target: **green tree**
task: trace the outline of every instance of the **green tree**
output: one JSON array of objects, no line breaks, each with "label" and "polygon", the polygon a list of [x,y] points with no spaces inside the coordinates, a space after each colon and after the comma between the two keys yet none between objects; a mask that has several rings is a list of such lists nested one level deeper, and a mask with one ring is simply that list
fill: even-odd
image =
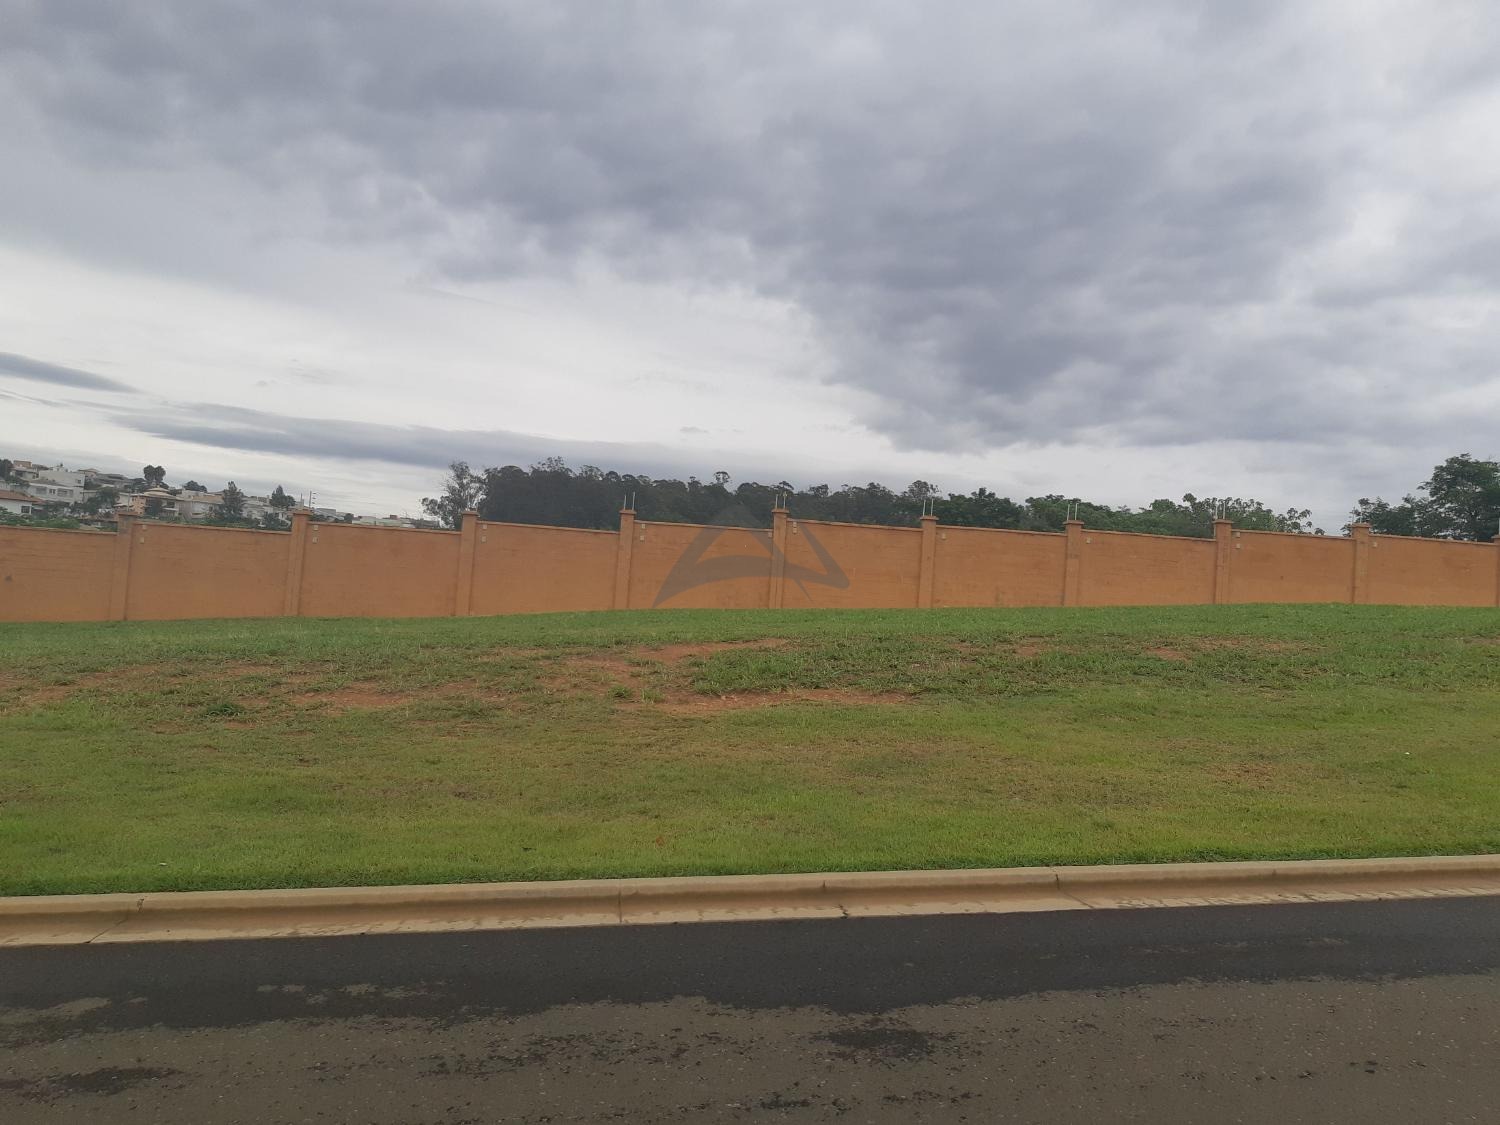
[{"label": "green tree", "polygon": [[14,463],[11,459],[5,458],[0,458],[0,482],[8,482],[14,479]]},{"label": "green tree", "polygon": [[1399,503],[1392,504],[1378,497],[1373,500],[1361,497],[1351,514],[1351,522],[1368,522],[1376,533],[1420,536],[1484,542],[1493,541],[1500,526],[1500,462],[1474,458],[1468,452],[1450,457],[1435,467],[1429,478]]},{"label": "green tree", "polygon": [[[423,500],[424,511],[447,526],[457,526],[453,513],[470,501],[485,520],[607,529],[617,526],[619,508],[631,502],[642,521],[768,526],[777,496],[784,497],[791,512],[803,519],[916,526],[926,504],[933,503],[938,520],[953,525],[1060,532],[1070,512],[1095,529],[1211,537],[1216,512],[1249,529],[1314,532],[1308,511],[1296,509],[1277,514],[1255,499],[1184,496],[1181,501],[1158,500],[1143,508],[1113,507],[1053,494],[1017,501],[982,487],[969,494],[943,493],[934,483],[917,480],[898,493],[877,482],[841,485],[815,484],[799,489],[784,480],[771,485],[747,480],[732,487],[727,472],[714,473],[712,480],[659,478],[608,471],[587,465],[573,471],[561,458],[548,458],[525,469],[514,465],[486,469],[481,477],[456,461],[441,498]],[[466,481],[473,490],[462,493]]]},{"label": "green tree", "polygon": [[280,511],[284,511],[295,507],[295,499],[286,493],[283,487],[279,483],[274,489],[269,498],[269,506]]},{"label": "green tree", "polygon": [[244,520],[245,494],[237,488],[236,483],[230,480],[220,494],[221,498],[220,503],[214,507],[214,517],[218,520],[229,522],[238,522]]},{"label": "green tree", "polygon": [[159,465],[154,466],[148,464],[143,467],[142,478],[147,488],[164,487],[165,469]]},{"label": "green tree", "polygon": [[209,490],[204,485],[194,480],[189,480],[182,485],[182,491],[205,493]]},{"label": "green tree", "polygon": [[159,497],[149,497],[145,499],[144,508],[144,515],[148,518],[159,518],[162,514],[164,501]]},{"label": "green tree", "polygon": [[[425,513],[445,527],[459,528],[463,512],[478,507],[485,495],[489,470],[484,473],[474,473],[465,460],[451,462],[448,476],[445,480],[442,495],[435,498],[423,498],[421,504]],[[553,459],[561,466],[561,459]]]},{"label": "green tree", "polygon": [[1409,494],[1400,503],[1392,504],[1380,498],[1360,498],[1350,515],[1350,523],[1368,523],[1375,533],[1402,536],[1419,536],[1424,534],[1424,529],[1428,521],[1427,506],[1424,500]]},{"label": "green tree", "polygon": [[104,486],[95,491],[84,503],[83,508],[91,515],[96,514],[102,510],[111,510],[119,503],[119,490],[109,486]]},{"label": "green tree", "polygon": [[951,494],[945,499],[937,501],[935,510],[940,522],[957,526],[1016,529],[1023,526],[1027,515],[1026,507],[1006,497],[1002,497],[982,487],[967,495]]}]

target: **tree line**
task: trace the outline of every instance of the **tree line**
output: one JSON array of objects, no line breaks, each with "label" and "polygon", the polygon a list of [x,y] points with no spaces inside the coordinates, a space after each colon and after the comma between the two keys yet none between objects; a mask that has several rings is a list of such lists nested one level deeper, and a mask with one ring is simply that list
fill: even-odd
[{"label": "tree line", "polygon": [[[574,469],[555,456],[526,468],[511,465],[474,470],[464,460],[452,463],[441,494],[421,501],[427,515],[447,527],[457,527],[462,511],[472,508],[485,520],[602,529],[616,528],[620,507],[629,502],[644,521],[765,526],[778,499],[799,518],[914,527],[926,510],[948,525],[1058,532],[1071,512],[1094,529],[1209,538],[1215,517],[1229,518],[1240,529],[1322,535],[1307,509],[1294,507],[1278,511],[1253,498],[1183,495],[1180,500],[1158,499],[1141,507],[1115,506],[1052,494],[1016,500],[981,487],[967,494],[944,491],[921,479],[898,491],[876,482],[798,488],[790,483],[733,482],[727,472],[717,472],[710,480],[661,478],[609,471],[587,465]],[[1349,523],[1368,522],[1376,533],[1490,542],[1500,530],[1500,463],[1463,453],[1449,457],[1398,503],[1361,497],[1350,512]]]},{"label": "tree line", "polygon": [[1275,512],[1256,499],[1186,495],[1179,501],[1160,499],[1140,508],[1110,506],[1052,494],[1017,501],[981,487],[968,494],[946,492],[921,479],[898,491],[877,482],[798,488],[790,483],[733,482],[727,472],[717,472],[710,480],[660,478],[607,471],[588,465],[573,469],[560,458],[549,458],[526,469],[513,465],[476,471],[463,461],[452,462],[441,495],[422,499],[424,512],[447,527],[456,527],[463,511],[472,507],[486,520],[599,529],[616,528],[621,505],[632,504],[639,519],[662,522],[766,526],[778,499],[800,519],[915,527],[926,510],[948,525],[1058,532],[1072,511],[1091,528],[1211,538],[1215,516],[1221,514],[1247,529],[1323,534],[1305,508]]}]

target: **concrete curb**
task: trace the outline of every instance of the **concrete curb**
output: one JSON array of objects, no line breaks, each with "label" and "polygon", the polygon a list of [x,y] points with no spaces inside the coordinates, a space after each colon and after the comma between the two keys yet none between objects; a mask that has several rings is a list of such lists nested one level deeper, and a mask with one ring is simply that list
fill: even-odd
[{"label": "concrete curb", "polygon": [[1136,908],[1500,894],[1500,854],[1383,859],[1103,865],[997,869],[581,880],[542,882],[14,897],[0,899],[0,945],[312,936],[365,933],[950,913]]}]

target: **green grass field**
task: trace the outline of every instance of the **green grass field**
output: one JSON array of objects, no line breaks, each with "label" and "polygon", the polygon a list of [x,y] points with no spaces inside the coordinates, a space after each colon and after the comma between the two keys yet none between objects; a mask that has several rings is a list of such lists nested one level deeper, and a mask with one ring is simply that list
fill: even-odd
[{"label": "green grass field", "polygon": [[0,626],[0,894],[676,874],[1500,851],[1500,614],[1493,610],[1238,606],[1211,608],[832,612],[668,611],[429,621],[300,620]]}]

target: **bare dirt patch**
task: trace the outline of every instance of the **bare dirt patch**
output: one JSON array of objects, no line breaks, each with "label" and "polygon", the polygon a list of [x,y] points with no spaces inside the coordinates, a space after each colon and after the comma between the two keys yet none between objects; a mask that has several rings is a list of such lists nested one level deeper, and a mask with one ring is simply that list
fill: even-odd
[{"label": "bare dirt patch", "polygon": [[641,709],[653,709],[671,713],[696,714],[774,707],[800,703],[815,703],[828,705],[861,706],[876,704],[911,703],[915,696],[892,692],[880,693],[843,689],[794,689],[786,691],[738,693],[720,695],[707,695],[689,692],[672,692],[656,703],[630,704]]},{"label": "bare dirt patch", "polygon": [[1210,651],[1222,649],[1249,650],[1260,652],[1309,652],[1318,651],[1321,646],[1308,642],[1237,636],[1197,637],[1192,643],[1197,649]]},{"label": "bare dirt patch", "polygon": [[555,669],[542,676],[541,683],[550,691],[587,690],[608,682],[629,683],[642,677],[648,671],[645,667],[622,655],[590,653],[564,657]]},{"label": "bare dirt patch", "polygon": [[953,650],[963,656],[994,655],[1007,655],[1022,659],[1033,659],[1046,653],[1055,651],[1062,647],[1052,640],[1041,638],[1023,638],[1017,641],[956,641],[952,645]]},{"label": "bare dirt patch", "polygon": [[541,682],[550,690],[584,690],[610,684],[637,687],[649,681],[654,683],[667,678],[680,666],[724,651],[771,650],[786,643],[782,638],[760,641],[669,644],[566,655],[559,661],[554,671],[544,676]]},{"label": "bare dirt patch", "polygon": [[162,673],[147,667],[132,666],[68,675],[65,680],[49,683],[37,683],[13,674],[0,675],[0,712],[19,710],[66,700],[79,696],[113,694],[122,692],[150,690],[159,687],[166,677]]},{"label": "bare dirt patch", "polygon": [[1285,763],[1250,759],[1212,763],[1204,767],[1204,772],[1214,780],[1236,786],[1260,789],[1279,789],[1291,785],[1299,771]]},{"label": "bare dirt patch", "polygon": [[783,638],[770,638],[758,640],[668,644],[639,650],[639,657],[674,665],[685,661],[709,656],[726,651],[759,650],[773,650],[783,646],[788,642]]},{"label": "bare dirt patch", "polygon": [[1191,659],[1191,655],[1176,649],[1165,647],[1157,647],[1146,650],[1147,655],[1170,661],[1186,661]]},{"label": "bare dirt patch", "polygon": [[299,705],[324,705],[341,710],[364,710],[385,709],[408,706],[425,698],[422,694],[369,687],[350,687],[326,691],[302,692],[286,696],[286,701]]},{"label": "bare dirt patch", "polygon": [[1144,650],[1147,655],[1170,661],[1188,661],[1197,656],[1221,652],[1242,652],[1248,654],[1287,653],[1310,653],[1318,651],[1319,646],[1305,642],[1274,640],[1252,637],[1214,636],[1208,637],[1187,638],[1173,646],[1162,645]]},{"label": "bare dirt patch", "polygon": [[235,662],[225,666],[218,674],[223,679],[265,678],[274,681],[275,686],[284,688],[301,686],[313,683],[337,670],[337,666],[333,664],[305,664],[293,665],[257,662]]},{"label": "bare dirt patch", "polygon": [[712,694],[693,690],[688,670],[703,659],[722,652],[772,650],[787,644],[779,638],[769,640],[664,644],[563,656],[554,672],[542,678],[549,691],[598,694],[607,690],[624,709],[682,714],[704,714],[805,703],[848,705],[908,702],[912,697],[900,693],[828,688],[752,691]]}]

